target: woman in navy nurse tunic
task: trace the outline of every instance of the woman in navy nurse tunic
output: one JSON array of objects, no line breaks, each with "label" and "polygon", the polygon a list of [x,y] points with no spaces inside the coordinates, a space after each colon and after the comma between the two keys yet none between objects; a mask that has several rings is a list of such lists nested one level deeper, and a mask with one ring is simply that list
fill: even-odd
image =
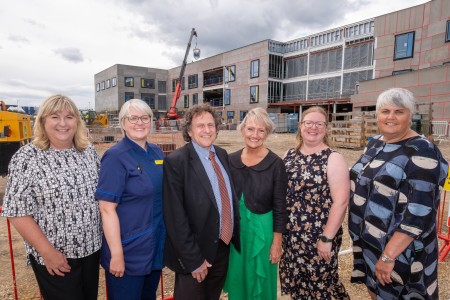
[{"label": "woman in navy nurse tunic", "polygon": [[109,299],[156,299],[156,292],[163,264],[162,258],[165,235],[165,230],[162,217],[162,194],[163,152],[155,145],[147,142],[153,114],[150,108],[143,100],[133,99],[128,101],[123,105],[119,114],[120,125],[125,136],[122,140],[105,152],[102,158],[100,171],[99,182],[96,192],[102,218],[104,234],[101,252],[101,263],[106,272],[106,280]]}]

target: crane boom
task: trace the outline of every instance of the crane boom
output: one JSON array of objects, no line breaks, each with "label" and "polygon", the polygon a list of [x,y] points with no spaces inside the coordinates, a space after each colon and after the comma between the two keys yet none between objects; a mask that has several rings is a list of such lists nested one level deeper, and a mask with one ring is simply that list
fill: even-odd
[{"label": "crane boom", "polygon": [[196,28],[192,28],[189,40],[183,62],[181,68],[180,75],[176,84],[175,92],[172,101],[170,108],[167,114],[167,119],[179,119],[180,117],[177,112],[176,105],[181,93],[181,85],[187,63],[187,57],[190,49],[193,36],[197,37],[197,33],[195,29]]}]

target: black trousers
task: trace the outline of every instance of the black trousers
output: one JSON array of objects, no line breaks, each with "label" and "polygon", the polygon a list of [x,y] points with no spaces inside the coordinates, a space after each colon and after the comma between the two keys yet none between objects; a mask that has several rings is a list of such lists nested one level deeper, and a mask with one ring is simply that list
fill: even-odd
[{"label": "black trousers", "polygon": [[208,269],[208,274],[203,282],[199,283],[192,276],[192,274],[184,274],[176,273],[175,276],[174,299],[179,300],[219,300],[224,284],[226,278],[230,248],[220,240],[219,243],[215,260],[211,268]]},{"label": "black trousers", "polygon": [[39,286],[41,294],[44,300],[58,300],[62,299],[67,300],[97,300],[98,293],[99,271],[99,251],[98,251],[86,257],[77,259],[67,259],[71,269],[69,273],[65,273],[64,277],[56,275],[53,276],[49,274],[45,266],[38,263],[32,255],[29,256],[33,270]]}]

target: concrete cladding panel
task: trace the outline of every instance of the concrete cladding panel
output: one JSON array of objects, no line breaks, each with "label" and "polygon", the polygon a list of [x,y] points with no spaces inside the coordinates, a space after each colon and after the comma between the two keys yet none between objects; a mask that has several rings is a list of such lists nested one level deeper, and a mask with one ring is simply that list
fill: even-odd
[{"label": "concrete cladding panel", "polygon": [[447,74],[448,67],[435,67],[437,68],[432,68],[419,70],[420,74],[419,75],[419,85],[423,85],[430,84],[437,82],[441,82],[445,81],[448,75]]}]

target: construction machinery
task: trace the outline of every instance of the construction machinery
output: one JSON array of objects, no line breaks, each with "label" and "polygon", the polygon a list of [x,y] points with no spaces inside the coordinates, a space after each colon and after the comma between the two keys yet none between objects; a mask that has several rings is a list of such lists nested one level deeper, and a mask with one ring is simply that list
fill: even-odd
[{"label": "construction machinery", "polygon": [[30,116],[25,114],[11,111],[7,111],[5,101],[0,101],[1,108],[0,113],[0,176],[4,176],[7,174],[9,162],[16,151],[22,146],[30,142],[31,142],[32,136],[31,120]]},{"label": "construction machinery", "polygon": [[87,126],[88,125],[107,126],[109,126],[109,122],[107,114],[99,114],[93,110],[80,110],[81,115]]},{"label": "construction machinery", "polygon": [[[168,120],[175,120],[180,119],[180,116],[177,111],[176,105],[181,93],[182,81],[184,74],[187,62],[187,57],[190,49],[193,36],[197,37],[197,33],[195,29],[196,28],[192,28],[189,40],[182,65],[181,68],[180,75],[176,84],[175,92],[174,95],[170,108],[166,115]],[[197,59],[200,57],[200,51],[197,47],[194,50],[194,58]]]}]

